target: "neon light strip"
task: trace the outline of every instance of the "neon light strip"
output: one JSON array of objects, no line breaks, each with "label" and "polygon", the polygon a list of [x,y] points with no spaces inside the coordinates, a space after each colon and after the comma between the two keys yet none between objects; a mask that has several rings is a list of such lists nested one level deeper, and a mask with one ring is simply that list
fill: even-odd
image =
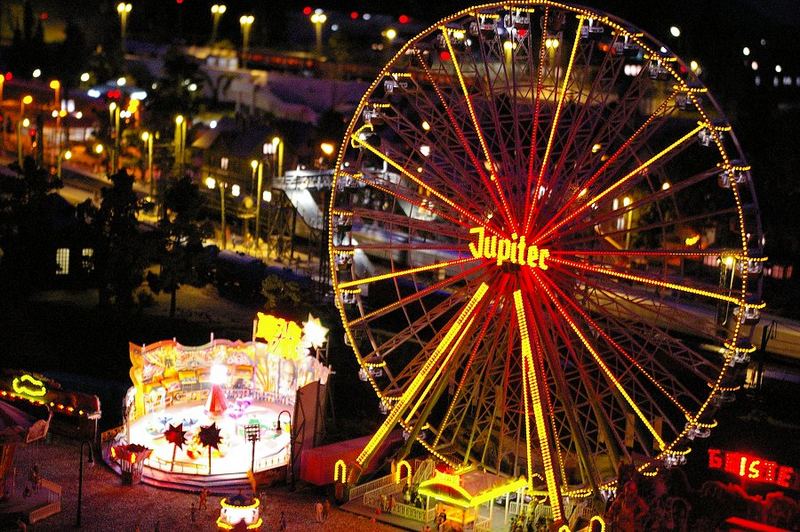
[{"label": "neon light strip", "polygon": [[621,346],[610,337],[573,299],[569,297],[554,283],[550,279],[546,277],[542,279],[549,284],[591,327],[595,329],[604,340],[626,358],[632,364],[668,399],[687,417],[690,415],[688,410],[674,397],[643,367]]},{"label": "neon light strip", "polygon": [[556,135],[561,112],[566,95],[566,90],[570,79],[574,61],[580,40],[580,36],[585,16],[581,15],[578,18],[578,25],[570,56],[552,122],[550,133],[533,193],[532,203],[531,207],[528,211],[524,227],[523,234],[528,235],[534,216],[536,203],[543,178],[548,165],[553,143]]},{"label": "neon light strip", "polygon": [[427,396],[434,385],[439,379],[444,369],[449,363],[464,339],[466,332],[470,330],[475,318],[472,316],[466,326],[452,347],[449,351],[442,364],[440,364],[433,376],[429,381],[427,385],[416,401],[414,405],[406,416],[404,422],[408,424],[411,422],[411,419],[418,409],[423,401]]},{"label": "neon light strip", "polygon": [[451,60],[457,75],[459,83],[463,92],[468,111],[485,157],[489,163],[490,169],[490,179],[495,185],[496,191],[500,199],[507,219],[512,228],[512,232],[517,232],[517,220],[512,216],[508,203],[497,179],[494,163],[489,151],[484,135],[480,126],[459,64],[454,49],[447,33],[447,30],[443,25],[440,29],[449,52]]},{"label": "neon light strip", "polygon": [[478,160],[450,108],[434,77],[431,73],[424,59],[417,48],[414,51],[420,65],[424,71],[449,119],[453,128],[473,166],[480,176],[489,193],[493,204],[501,211],[501,206],[492,188],[491,181],[486,175],[479,160]]},{"label": "neon light strip", "polygon": [[484,222],[458,205],[441,193],[433,188],[418,177],[412,174],[401,165],[379,150],[360,138],[357,131],[351,138],[355,148],[360,146],[365,148],[386,162],[416,184],[429,192],[441,200],[446,204],[467,218],[479,225],[484,226]]},{"label": "neon light strip", "polygon": [[[576,210],[546,231],[543,235],[537,236],[537,240],[543,239],[573,219],[581,214],[592,205],[621,186],[629,180],[637,175],[681,144],[692,137],[706,126],[702,123],[673,143],[656,154],[619,180],[610,187],[593,198],[587,201]],[[605,164],[590,180],[587,186],[593,184],[594,179],[606,168]],[[622,146],[617,153],[620,154],[624,148]],[[636,134],[628,140],[632,141]],[[655,113],[649,118],[655,118]],[[644,128],[647,122],[640,129]]]},{"label": "neon light strip", "polygon": [[534,117],[532,125],[530,151],[528,165],[528,174],[526,182],[525,211],[526,213],[530,208],[531,189],[534,173],[533,167],[537,151],[537,136],[541,105],[541,100],[543,69],[546,50],[547,24],[549,17],[549,6],[546,5],[544,10],[542,32],[539,51],[539,66],[537,69],[536,95],[534,107]]},{"label": "neon light strip", "polygon": [[560,258],[550,257],[548,260],[550,264],[557,264],[590,272],[602,274],[640,283],[645,285],[670,289],[686,293],[689,293],[736,304],[743,303],[740,299],[705,290],[688,287],[676,284],[621,272],[614,270],[592,266]]},{"label": "neon light strip", "polygon": [[387,417],[357,458],[357,462],[361,467],[369,460],[374,452],[401,418],[408,405],[419,389],[426,381],[430,372],[470,318],[478,304],[483,298],[488,290],[488,286],[485,282],[481,284],[428,359],[400,398]]},{"label": "neon light strip", "polygon": [[358,286],[379,281],[413,274],[428,271],[478,260],[473,257],[456,259],[439,263],[402,270],[365,278],[344,282],[337,285],[340,290]]},{"label": "neon light strip", "polygon": [[608,379],[612,382],[619,392],[628,403],[653,436],[656,441],[659,445],[660,449],[664,449],[666,445],[662,438],[646,418],[642,412],[614,375],[588,340],[555,297],[540,277],[536,271],[530,270],[535,279],[548,296],[563,318],[578,337],[597,363]]},{"label": "neon light strip", "polygon": [[[554,520],[558,521],[562,518],[560,493],[557,486],[550,449],[550,443],[548,437],[539,386],[538,377],[534,364],[521,289],[516,289],[513,294],[517,317],[524,363],[523,367],[528,387],[530,391],[530,400],[533,407],[536,426],[545,472],[545,478],[548,490]],[[532,475],[530,449],[531,445],[530,432],[528,424],[529,413],[526,395],[526,436],[528,440],[528,484],[532,488]]]}]

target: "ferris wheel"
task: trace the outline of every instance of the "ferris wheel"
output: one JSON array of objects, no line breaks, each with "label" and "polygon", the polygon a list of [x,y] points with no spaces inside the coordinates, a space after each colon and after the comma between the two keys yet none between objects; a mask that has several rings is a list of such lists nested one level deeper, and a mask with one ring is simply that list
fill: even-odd
[{"label": "ferris wheel", "polygon": [[529,491],[547,495],[558,520],[564,496],[588,496],[612,487],[621,464],[632,463],[645,474],[684,462],[694,438],[707,437],[719,405],[728,401],[752,349],[751,330],[759,318],[763,242],[751,174],[729,124],[695,71],[663,45],[626,22],[603,13],[549,1],[509,2],[472,7],[440,21],[408,42],[386,66],[364,96],[347,131],[338,159],[331,202],[330,253],[337,304],[363,376],[374,390],[385,418],[355,465],[354,480],[392,430],[403,428],[406,454],[415,443],[456,471],[475,466],[496,474],[527,478]]}]

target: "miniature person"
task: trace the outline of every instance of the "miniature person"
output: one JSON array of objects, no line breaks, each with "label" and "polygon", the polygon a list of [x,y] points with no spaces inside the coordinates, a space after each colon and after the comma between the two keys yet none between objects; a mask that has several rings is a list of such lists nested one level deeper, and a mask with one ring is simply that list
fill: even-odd
[{"label": "miniature person", "polygon": [[199,509],[202,510],[206,510],[207,508],[207,504],[208,490],[205,488],[203,488],[200,493],[199,498]]},{"label": "miniature person", "polygon": [[279,521],[279,531],[284,532],[287,530],[287,520],[284,511],[281,511]]},{"label": "miniature person", "polygon": [[32,488],[34,492],[38,491],[40,483],[40,473],[38,464],[34,463],[31,470],[29,474],[29,480],[31,484]]},{"label": "miniature person", "polygon": [[331,505],[330,501],[327,497],[324,501],[323,514],[323,521],[327,521],[330,515]]},{"label": "miniature person", "polygon": [[196,508],[194,502],[191,503],[190,511],[190,515],[191,523],[195,523],[196,521]]},{"label": "miniature person", "polygon": [[318,523],[322,523],[323,521],[323,505],[321,502],[317,501],[315,504],[315,512],[316,522]]},{"label": "miniature person", "polygon": [[649,509],[648,505],[638,495],[638,488],[635,481],[630,480],[624,484],[623,492],[615,500],[608,512],[609,521],[613,524],[615,530],[622,532],[639,532],[642,528],[643,520]]}]

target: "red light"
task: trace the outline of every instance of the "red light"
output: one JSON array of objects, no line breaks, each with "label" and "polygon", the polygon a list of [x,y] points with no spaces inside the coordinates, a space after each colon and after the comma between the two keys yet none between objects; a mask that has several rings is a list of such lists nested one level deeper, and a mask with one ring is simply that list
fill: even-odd
[{"label": "red light", "polygon": [[13,78],[13,73],[11,72],[6,72],[4,76],[5,80],[7,81],[11,81]]},{"label": "red light", "polygon": [[451,56],[449,52],[450,51],[444,50],[439,53],[439,57],[441,61],[450,61],[451,57]]},{"label": "red light", "polygon": [[181,4],[182,4],[184,0],[176,0],[176,3],[180,5]]},{"label": "red light", "polygon": [[685,65],[680,65],[679,69],[682,74],[683,74],[687,73],[687,69]]},{"label": "red light", "polygon": [[350,14],[350,18],[353,20],[355,20],[359,18],[359,13],[355,11],[352,11]]},{"label": "red light", "polygon": [[32,139],[35,139],[37,134],[37,132],[35,128],[32,128],[28,130],[29,137]]},{"label": "red light", "polygon": [[398,22],[401,24],[405,24],[409,22],[411,20],[410,19],[407,15],[403,14],[401,14],[398,18]]},{"label": "red light", "polygon": [[48,20],[49,16],[48,12],[41,12],[39,16],[40,20],[44,21]]},{"label": "red light", "polygon": [[313,11],[313,9],[309,6],[307,6],[303,8],[303,14],[307,16],[311,15]]}]

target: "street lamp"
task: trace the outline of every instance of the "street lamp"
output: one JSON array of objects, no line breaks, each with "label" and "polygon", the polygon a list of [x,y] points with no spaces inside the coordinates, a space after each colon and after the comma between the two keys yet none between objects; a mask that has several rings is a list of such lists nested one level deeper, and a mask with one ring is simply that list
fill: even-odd
[{"label": "street lamp", "polygon": [[130,3],[120,2],[117,6],[117,11],[119,15],[120,20],[121,36],[121,47],[123,54],[125,51],[125,45],[127,25],[127,18],[132,9],[132,5]]},{"label": "street lamp", "polygon": [[247,441],[252,442],[251,469],[254,473],[254,466],[255,450],[256,442],[260,441],[261,437],[261,429],[260,425],[256,424],[249,424],[244,426],[244,429]]},{"label": "street lamp", "polygon": [[147,151],[147,167],[146,174],[149,179],[150,187],[150,197],[154,197],[155,185],[153,175],[153,137],[154,135],[147,131],[144,131],[141,135],[141,139],[145,144]]},{"label": "street lamp", "polygon": [[[226,223],[226,219],[225,202],[226,194],[225,192],[228,186],[228,182],[218,181],[210,176],[205,179],[205,186],[211,190],[218,188],[220,192],[221,222],[222,248],[223,250],[227,248]],[[234,197],[239,197],[241,190],[239,184],[233,184],[231,187],[231,195]]]},{"label": "street lamp", "polygon": [[[57,113],[61,108],[60,102],[61,102],[60,96],[61,92],[61,84],[59,80],[53,80],[49,83],[49,87],[54,90],[54,108]],[[61,116],[58,112],[55,117],[56,119],[55,131],[56,141],[56,147],[57,151],[61,151],[61,141],[60,130]]]},{"label": "street lamp", "polygon": [[[273,156],[277,156],[276,164],[273,165],[273,176],[279,176],[283,175],[283,165],[284,147],[284,143],[281,138],[275,136],[271,141],[272,148],[271,148]],[[265,149],[264,153],[267,154],[269,149],[265,144]]]},{"label": "street lamp", "polygon": [[291,425],[291,413],[287,410],[282,410],[278,415],[276,423],[276,430],[275,428],[276,435],[280,435],[282,431],[280,421],[283,414],[286,414],[288,418],[289,442],[289,458],[288,462],[287,475],[289,479],[289,483],[293,486],[292,463],[292,449],[293,445]]},{"label": "street lamp", "polygon": [[222,4],[214,4],[211,8],[212,18],[213,22],[210,43],[215,43],[217,39],[218,29],[219,23],[221,16],[225,13],[227,9],[226,5]]},{"label": "street lamp", "polygon": [[62,176],[62,160],[70,160],[72,157],[72,152],[68,149],[60,152],[57,159],[57,176],[60,180]]},{"label": "street lamp", "polygon": [[83,478],[83,468],[84,446],[88,444],[89,452],[87,463],[94,465],[94,457],[92,443],[87,440],[83,440],[80,445],[79,466],[79,476],[78,499],[77,503],[76,528],[81,528],[81,522],[82,498]]},{"label": "street lamp", "polygon": [[17,122],[17,143],[18,163],[21,169],[23,164],[22,139],[21,131],[23,127],[27,128],[30,126],[30,122],[28,118],[23,118]]},{"label": "street lamp", "polygon": [[247,59],[249,46],[249,40],[251,27],[254,22],[254,15],[242,15],[239,20],[241,28],[242,34],[243,43],[242,50],[242,66],[246,67],[247,63]]},{"label": "street lamp", "polygon": [[114,132],[114,146],[112,154],[112,175],[118,171],[118,166],[120,147],[121,134],[120,133],[120,114],[121,110],[119,105],[115,102],[111,102],[109,105],[110,120],[113,124]]},{"label": "street lamp", "polygon": [[175,119],[176,129],[175,127],[174,146],[174,153],[175,161],[177,166],[178,176],[182,176],[183,172],[183,167],[185,155],[186,129],[187,126],[185,118],[181,115],[177,115]]},{"label": "street lamp", "polygon": [[318,9],[310,16],[310,20],[315,27],[316,49],[316,55],[321,57],[322,51],[322,27],[327,19],[327,15],[320,9]]},{"label": "street lamp", "polygon": [[[632,208],[625,214],[625,227],[626,231],[625,236],[625,249],[630,249],[630,233],[632,222]],[[623,199],[623,207],[628,208],[632,202],[632,198],[625,196]]]}]

